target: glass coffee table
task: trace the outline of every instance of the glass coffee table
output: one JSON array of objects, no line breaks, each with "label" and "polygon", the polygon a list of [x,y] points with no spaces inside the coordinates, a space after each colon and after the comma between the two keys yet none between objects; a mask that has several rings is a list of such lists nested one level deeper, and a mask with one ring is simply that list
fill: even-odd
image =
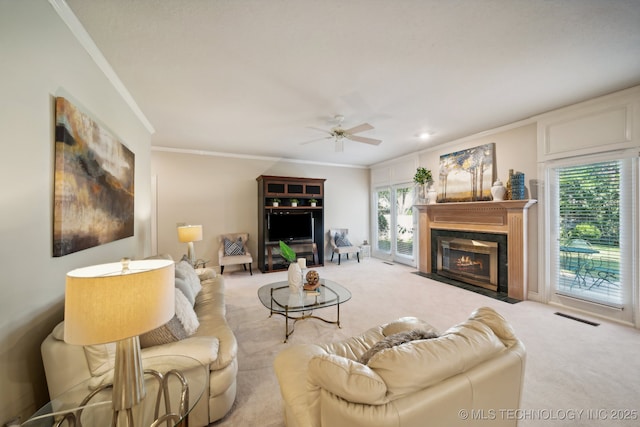
[{"label": "glass coffee table", "polygon": [[[274,314],[282,315],[285,319],[285,343],[293,332],[297,321],[309,318],[314,318],[330,324],[336,324],[340,329],[340,305],[352,298],[350,291],[337,283],[327,279],[320,279],[320,286],[313,291],[291,292],[287,281],[275,282],[261,287],[258,291],[258,296],[261,302],[270,312],[269,318]],[[329,320],[313,315],[313,310],[335,306],[337,311],[337,317],[335,321]],[[289,330],[289,320],[294,322]]]}]

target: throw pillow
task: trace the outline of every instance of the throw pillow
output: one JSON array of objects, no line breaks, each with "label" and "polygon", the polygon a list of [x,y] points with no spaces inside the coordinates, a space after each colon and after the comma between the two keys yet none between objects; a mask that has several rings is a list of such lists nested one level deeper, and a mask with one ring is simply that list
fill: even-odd
[{"label": "throw pillow", "polygon": [[226,256],[230,256],[243,255],[245,254],[244,245],[241,237],[238,237],[236,241],[232,241],[227,238],[224,238],[224,251]]},{"label": "throw pillow", "polygon": [[198,295],[202,287],[198,276],[195,270],[191,264],[187,261],[181,261],[175,265],[175,274],[176,278],[180,278],[185,280],[187,284],[191,287],[194,298]]},{"label": "throw pillow", "polygon": [[192,306],[190,302],[180,290],[175,288],[175,314],[171,320],[158,328],[144,334],[140,335],[140,344],[142,348],[160,345],[181,340],[190,336],[196,331],[199,326],[199,322]]},{"label": "throw pillow", "polygon": [[419,319],[415,317],[402,317],[385,325],[383,328],[382,333],[385,337],[395,334],[415,329],[419,329],[433,332],[437,334],[438,332],[434,327],[427,322]]},{"label": "throw pillow", "polygon": [[182,325],[187,336],[193,335],[199,327],[199,322],[193,307],[185,296],[180,291],[176,289],[175,315]]},{"label": "throw pillow", "polygon": [[191,287],[187,282],[186,280],[180,277],[176,277],[175,280],[175,287],[181,291],[191,304],[193,306],[195,303],[195,296]]},{"label": "throw pillow", "polygon": [[352,245],[348,238],[346,233],[342,232],[344,233],[336,233],[335,236],[335,240],[336,246],[341,247],[352,246]]},{"label": "throw pillow", "polygon": [[379,352],[414,340],[422,340],[435,338],[439,337],[435,333],[418,329],[402,332],[388,336],[375,344],[358,359],[359,362],[366,365],[373,356]]}]

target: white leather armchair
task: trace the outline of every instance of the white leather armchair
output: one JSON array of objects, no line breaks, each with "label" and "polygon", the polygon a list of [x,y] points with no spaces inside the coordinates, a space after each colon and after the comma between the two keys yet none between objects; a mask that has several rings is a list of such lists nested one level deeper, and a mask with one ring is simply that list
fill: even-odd
[{"label": "white leather armchair", "polygon": [[[349,254],[356,254],[357,260],[360,263],[359,255],[360,251],[359,247],[352,244],[348,239],[348,229],[342,228],[336,228],[329,230],[329,239],[332,249],[331,261],[333,261],[334,254],[338,254],[338,265],[342,264],[341,263],[341,255],[346,254],[348,260],[349,258]],[[341,243],[341,238],[347,243],[348,244]]]},{"label": "white leather armchair", "polygon": [[[252,276],[252,264],[253,260],[246,243],[249,238],[249,233],[232,233],[220,235],[218,240],[220,244],[218,255],[220,269],[220,273],[222,274],[226,265],[242,265],[245,271],[247,270],[247,264],[249,267],[249,271]],[[225,239],[232,244],[232,251],[225,251]],[[240,249],[236,251],[235,249]]]},{"label": "white leather armchair", "polygon": [[[525,349],[505,319],[491,308],[484,307],[473,312],[467,321],[452,327],[436,338],[411,341],[379,351],[365,365],[358,361],[372,346],[390,335],[416,329],[435,331],[429,324],[414,318],[406,318],[370,329],[361,335],[343,341],[325,345],[303,344],[292,346],[280,352],[273,363],[284,403],[284,414],[287,427],[405,427],[483,425],[516,427],[516,417],[503,416],[507,411],[519,409],[524,375]],[[463,419],[460,414],[486,413],[488,419]]]}]

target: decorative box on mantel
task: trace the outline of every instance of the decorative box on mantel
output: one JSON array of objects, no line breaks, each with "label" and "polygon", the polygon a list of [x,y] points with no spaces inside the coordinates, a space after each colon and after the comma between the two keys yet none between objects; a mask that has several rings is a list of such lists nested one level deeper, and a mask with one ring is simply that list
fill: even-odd
[{"label": "decorative box on mantel", "polygon": [[538,201],[534,199],[518,200],[452,203],[446,203],[426,205],[415,205],[419,212],[419,249],[420,253],[419,266],[419,271],[425,273],[432,273],[432,254],[431,235],[432,230],[449,230],[500,234],[507,235],[508,289],[508,296],[520,300],[525,300],[527,296],[527,209]]}]

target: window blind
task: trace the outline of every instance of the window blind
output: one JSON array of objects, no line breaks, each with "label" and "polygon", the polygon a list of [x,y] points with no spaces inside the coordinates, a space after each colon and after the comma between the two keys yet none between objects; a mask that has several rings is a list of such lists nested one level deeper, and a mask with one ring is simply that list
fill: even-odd
[{"label": "window blind", "polygon": [[624,302],[623,279],[625,272],[624,266],[627,261],[625,254],[626,233],[630,233],[629,221],[630,215],[630,192],[625,190],[631,187],[631,173],[624,173],[629,166],[629,160],[622,159],[556,168],[556,215],[555,221],[558,240],[556,283],[556,292],[581,299],[616,306],[622,306]]}]

